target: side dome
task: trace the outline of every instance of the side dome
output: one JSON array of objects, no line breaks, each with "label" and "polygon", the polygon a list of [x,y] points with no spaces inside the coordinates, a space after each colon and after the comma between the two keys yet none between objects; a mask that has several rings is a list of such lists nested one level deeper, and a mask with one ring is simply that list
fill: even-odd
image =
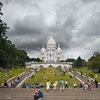
[{"label": "side dome", "polygon": [[60,44],[58,44],[57,52],[59,53],[63,52],[62,51],[60,47]]},{"label": "side dome", "polygon": [[47,43],[47,45],[56,45],[56,43],[52,36],[51,36]]},{"label": "side dome", "polygon": [[43,46],[41,50],[42,53],[46,51],[45,47],[44,49],[44,43]]}]

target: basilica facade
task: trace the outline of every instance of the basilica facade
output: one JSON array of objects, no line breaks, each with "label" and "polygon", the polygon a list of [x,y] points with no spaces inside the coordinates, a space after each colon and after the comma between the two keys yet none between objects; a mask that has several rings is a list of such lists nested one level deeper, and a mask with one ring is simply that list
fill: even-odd
[{"label": "basilica facade", "polygon": [[47,63],[56,62],[61,62],[59,61],[64,60],[64,55],[63,57],[62,51],[60,47],[60,44],[57,45],[55,40],[54,39],[52,35],[51,36],[47,42],[46,46],[45,47],[43,43],[43,46],[40,52],[39,58],[42,60],[44,61],[42,62],[49,62]]}]

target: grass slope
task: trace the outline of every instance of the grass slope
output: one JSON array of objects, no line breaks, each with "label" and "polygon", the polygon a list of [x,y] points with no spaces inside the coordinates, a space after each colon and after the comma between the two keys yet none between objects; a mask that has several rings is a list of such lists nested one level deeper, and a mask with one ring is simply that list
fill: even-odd
[{"label": "grass slope", "polygon": [[56,79],[59,83],[62,78],[64,81],[67,80],[69,85],[69,87],[73,87],[73,85],[74,83],[79,84],[79,82],[75,79],[71,77],[70,76],[68,72],[65,73],[65,75],[64,77],[62,70],[61,72],[60,68],[43,68],[41,69],[34,74],[34,77],[30,78],[27,82],[27,83],[32,84],[35,82],[42,83],[47,83],[45,82],[49,79],[51,83],[55,83],[54,82]]},{"label": "grass slope", "polygon": [[[28,70],[30,69],[22,68],[15,68],[17,69],[6,70],[2,70],[4,71],[0,72],[0,83],[3,83],[5,79],[6,80],[7,80],[13,76],[17,76],[23,72]],[[6,75],[8,76],[5,76]]]},{"label": "grass slope", "polygon": [[[91,70],[90,69],[86,69],[80,68],[82,69],[73,68],[73,69],[76,73],[77,71],[82,73],[83,75],[88,76],[94,79],[95,80],[99,81],[100,83],[100,73],[95,73]],[[97,76],[97,77],[94,76],[98,75]]]}]

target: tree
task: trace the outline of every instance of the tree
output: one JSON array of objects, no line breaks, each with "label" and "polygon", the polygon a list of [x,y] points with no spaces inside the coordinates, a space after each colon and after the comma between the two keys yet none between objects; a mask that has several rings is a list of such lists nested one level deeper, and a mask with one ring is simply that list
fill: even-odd
[{"label": "tree", "polygon": [[69,58],[65,60],[67,61],[65,62],[75,62],[75,59],[71,58]]},{"label": "tree", "polygon": [[100,54],[98,53],[97,55],[93,56],[88,60],[87,65],[89,69],[90,67],[93,71],[94,73],[95,69],[98,69],[99,74],[100,72]]},{"label": "tree", "polygon": [[2,9],[3,5],[0,1],[0,66],[2,67],[6,65],[7,63],[7,56],[5,51],[5,47],[4,49],[6,43],[7,35],[6,37],[6,32],[8,28],[6,23],[5,23],[1,20],[1,16],[4,14],[1,12],[1,7]]},{"label": "tree", "polygon": [[39,58],[30,58],[29,60],[31,61],[38,62],[44,62]]},{"label": "tree", "polygon": [[16,48],[14,44],[11,44],[13,43],[9,40],[8,40],[6,35],[8,27],[7,28],[7,24],[2,21],[1,17],[3,14],[1,11],[1,7],[2,9],[3,5],[0,1],[0,67],[5,68],[10,68],[14,66],[21,66],[19,67],[25,66],[25,62],[27,58],[27,54],[24,50],[20,50]]},{"label": "tree", "polygon": [[83,67],[83,63],[86,62],[85,60],[81,59],[80,55],[74,63],[73,62],[73,67],[79,68]]}]

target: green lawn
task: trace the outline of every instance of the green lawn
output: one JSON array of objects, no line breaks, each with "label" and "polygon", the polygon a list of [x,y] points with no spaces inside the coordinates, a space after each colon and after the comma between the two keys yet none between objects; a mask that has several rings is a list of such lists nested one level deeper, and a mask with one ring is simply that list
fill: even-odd
[{"label": "green lawn", "polygon": [[[27,83],[32,84],[35,82],[42,83],[47,83],[45,82],[49,79],[51,83],[55,83],[54,82],[56,79],[59,83],[62,78],[64,81],[67,79],[69,86],[69,87],[73,87],[73,85],[74,83],[79,84],[79,83],[76,79],[68,77],[70,76],[68,72],[66,72],[65,76],[63,76],[63,72],[62,71],[61,73],[59,68],[45,68],[47,69],[43,68],[42,69],[35,73],[33,78],[30,78],[27,82]],[[44,77],[47,77],[45,80]],[[56,74],[56,75],[55,76],[55,74]]]},{"label": "green lawn", "polygon": [[[3,80],[8,80],[10,78],[14,75],[15,76],[17,76],[23,72],[28,70],[30,69],[22,68],[15,68],[17,69],[6,70],[2,70],[4,71],[0,72],[0,83],[3,83],[5,81]],[[4,74],[8,76],[2,77]]]},{"label": "green lawn", "polygon": [[[77,72],[82,72],[83,75],[88,76],[89,76],[95,80],[99,81],[100,83],[100,74],[98,73],[91,72],[93,71],[89,69],[85,69],[81,68],[81,69],[74,68],[72,69],[76,72],[79,71]],[[97,78],[95,77],[97,74],[98,77]]]}]

